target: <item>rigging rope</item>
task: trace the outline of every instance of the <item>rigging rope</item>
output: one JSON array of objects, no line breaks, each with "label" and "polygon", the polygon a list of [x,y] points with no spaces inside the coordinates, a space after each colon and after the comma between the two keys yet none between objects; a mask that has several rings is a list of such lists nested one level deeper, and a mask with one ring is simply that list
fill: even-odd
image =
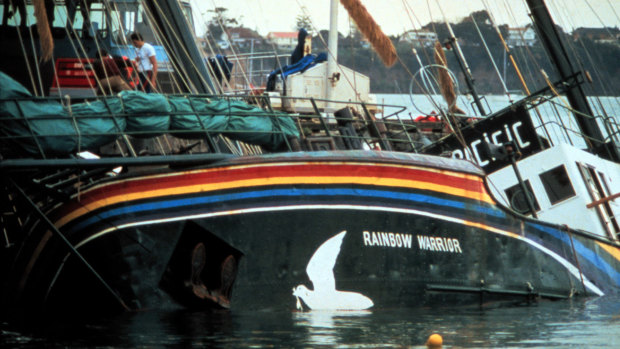
[{"label": "rigging rope", "polygon": [[[359,101],[360,94],[355,87],[355,85],[349,78],[340,64],[336,61],[336,66],[340,71],[340,78],[345,80],[355,93],[354,94],[356,98],[355,102]],[[333,53],[329,49],[328,43],[326,41],[317,29],[314,24],[310,18],[310,23],[314,32],[316,32],[319,39],[324,45],[328,55],[334,57]],[[299,3],[299,0],[297,2],[301,9],[304,14],[309,18],[311,17],[306,13],[306,8]]]},{"label": "rigging rope", "polygon": [[[183,42],[179,35],[175,30],[171,30],[168,34],[172,34],[172,37],[163,34],[163,29],[159,27],[154,19],[153,14],[149,11],[149,7],[142,5],[149,18],[150,25],[155,25],[156,30],[153,31],[158,38],[160,43],[166,41],[170,44],[173,40],[179,43],[183,43]],[[163,15],[158,17],[163,19],[165,24],[170,28],[175,28],[164,14],[164,12],[161,8],[157,2],[153,2],[155,9]],[[201,74],[196,74],[205,86],[209,86],[205,78]],[[187,49],[182,45],[176,45],[183,50],[183,54],[185,54],[189,57],[190,55]],[[194,70],[194,72],[198,72],[199,70],[195,62],[191,61],[191,66]],[[182,81],[187,85],[185,86],[196,88],[191,81]],[[183,67],[176,67],[179,69],[184,69],[186,75],[189,75],[189,71]],[[168,54],[172,55],[176,54],[175,52],[171,52]],[[187,20],[185,17],[184,19],[186,22]],[[176,57],[178,61],[179,57]],[[209,91],[212,93],[214,91]]]},{"label": "rigging rope", "polygon": [[[501,32],[499,28],[487,1],[483,0],[483,4],[486,10],[490,17],[491,23],[494,28],[513,67],[521,84],[526,95],[530,95],[531,93],[519,67],[516,62],[515,58],[513,57],[512,52]],[[545,124],[543,120],[542,116],[538,107],[534,107],[534,110],[540,124],[544,126]],[[551,138],[548,131],[546,127],[543,127],[543,130],[550,141]],[[511,10],[510,12],[512,15],[514,21],[514,15]],[[524,40],[522,34],[520,34],[522,40]]]},{"label": "rigging rope", "polygon": [[610,1],[611,0],[608,0],[609,7],[610,7],[616,18],[615,24],[616,23],[620,23],[620,16],[618,16],[618,14],[615,9],[612,5]]},{"label": "rigging rope", "polygon": [[[424,28],[421,22],[411,7],[406,1],[407,0],[402,0],[403,6],[409,18],[411,24],[411,28],[416,28],[416,23],[415,25],[413,18],[417,23],[417,24],[420,28]],[[429,55],[427,50],[422,50],[428,62],[432,62],[432,57]],[[416,55],[416,58],[421,67],[423,67],[422,61],[417,56],[414,52],[414,55]],[[418,38],[418,43],[419,41],[420,46],[424,46],[424,43],[421,38]],[[435,29],[433,32],[436,33]]]},{"label": "rigging rope", "polygon": [[512,103],[512,98],[502,77],[487,44],[472,13],[470,16],[483,45],[498,77],[501,84],[503,88],[504,92],[508,98],[509,102]]},{"label": "rigging rope", "polygon": [[[235,52],[234,42],[231,42],[226,28],[221,21],[221,17],[217,17],[217,21],[220,28],[225,35],[226,42],[228,43],[234,57],[238,58],[239,57],[236,51]],[[245,69],[240,69],[242,76],[243,79],[248,87],[252,84],[246,73]],[[223,72],[219,64],[216,65],[220,69],[220,73],[223,74]],[[214,0],[212,0],[213,5],[215,8],[215,4]],[[240,62],[239,59],[238,62]]]},{"label": "rigging rope", "polygon": [[[405,10],[409,17],[412,29],[416,27],[413,21],[412,17],[416,20],[418,25],[422,28],[421,22],[414,12],[409,4],[404,0],[402,0]],[[399,61],[411,78],[413,77],[413,75],[408,68],[404,63],[399,56]],[[413,53],[421,68],[425,67],[424,66],[421,59],[417,54],[417,51],[414,51]],[[422,50],[428,62],[432,62],[432,57],[429,55],[427,50]],[[421,90],[422,86],[416,82]],[[421,39],[417,39],[421,42],[422,44]]]},{"label": "rigging rope", "polygon": [[[520,61],[521,60],[525,66],[525,70],[531,82],[536,82],[544,84],[544,78],[541,82],[540,78],[535,78],[541,76],[534,72],[539,72],[542,67],[538,64],[538,60],[530,50],[529,46],[525,45],[518,45],[515,53],[521,57]],[[509,18],[511,18],[513,25],[518,25],[518,22],[514,13],[513,9],[514,3],[508,3],[508,0],[503,0],[503,6]],[[523,32],[519,31],[518,35],[522,43],[526,42]],[[519,3],[525,8],[527,13],[527,6],[523,0]],[[543,49],[543,54],[549,59],[547,52]],[[535,66],[535,70],[529,66],[533,63]],[[529,90],[526,90],[527,94],[530,94]]]},{"label": "rigging rope", "polygon": [[[587,49],[583,38],[580,36],[574,41],[578,42],[585,56],[586,62],[589,62],[590,66],[596,77],[596,82],[601,89],[604,95],[610,96],[614,94],[608,80],[603,77],[606,74],[602,73],[601,74],[600,63],[598,65],[593,56],[595,54],[599,62],[603,61],[599,51]],[[572,33],[576,31],[576,26],[566,7],[561,5],[554,7],[557,9],[563,10],[563,19],[567,22],[564,26],[571,29]],[[588,71],[585,67],[572,42],[568,41],[566,44],[572,49],[574,54],[579,60],[580,66],[583,71],[587,73]],[[612,36],[608,29],[596,12],[595,14],[604,28],[610,36]],[[620,100],[617,96],[614,99],[617,105],[620,105]],[[593,12],[595,12],[589,4],[588,5]],[[590,79],[588,79],[590,83],[594,82]],[[604,114],[605,112],[604,108],[601,108],[603,112]]]}]

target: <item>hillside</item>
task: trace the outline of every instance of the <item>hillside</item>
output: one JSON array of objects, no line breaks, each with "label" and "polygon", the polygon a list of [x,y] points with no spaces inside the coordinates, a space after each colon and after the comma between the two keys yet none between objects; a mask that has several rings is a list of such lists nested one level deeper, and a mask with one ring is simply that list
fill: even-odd
[{"label": "hillside", "polygon": [[[504,90],[499,76],[503,77],[508,90],[523,90],[522,85],[497,33],[488,20],[485,12],[480,12],[452,25],[466,60],[474,77],[477,91],[482,94],[503,94]],[[358,32],[354,31],[351,35],[346,37],[340,36],[338,54],[339,63],[368,75],[371,79],[371,92],[376,93],[408,93],[412,75],[421,68],[411,49],[415,47],[418,55],[424,65],[433,64],[432,45],[427,42],[423,44],[408,42],[399,37],[391,37],[401,61],[390,68],[383,66],[377,55],[361,37]],[[620,95],[620,79],[609,79],[620,75],[620,36],[618,28],[580,28],[572,33],[561,33],[569,54],[580,58],[572,60],[579,70],[586,72],[592,80],[583,85],[588,95]],[[554,82],[555,73],[548,60],[546,52],[538,40],[534,40],[531,45],[513,45],[510,49],[513,57],[523,76],[531,92],[547,86],[540,70],[544,70]],[[440,42],[444,42],[449,38],[446,23],[429,23],[421,29],[435,33]],[[453,52],[445,51],[448,61],[448,67],[458,76],[462,94],[466,91],[466,85]],[[313,38],[313,52],[325,52],[326,31],[322,31],[323,41],[316,34]],[[251,47],[255,52],[273,50],[273,46],[265,40]],[[498,27],[504,38],[509,38],[509,29],[506,25]],[[601,33],[612,35],[612,40],[600,40]],[[485,42],[498,70],[494,67],[485,47]],[[239,47],[237,52],[249,52],[250,47]],[[484,44],[480,38],[476,25],[485,39]],[[414,85],[413,93],[422,92]],[[290,51],[280,50],[284,55]]]}]

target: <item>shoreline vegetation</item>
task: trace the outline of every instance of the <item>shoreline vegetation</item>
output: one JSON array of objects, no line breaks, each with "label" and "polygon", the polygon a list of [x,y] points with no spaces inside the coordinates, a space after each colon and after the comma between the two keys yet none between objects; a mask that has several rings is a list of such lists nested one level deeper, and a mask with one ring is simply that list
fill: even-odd
[{"label": "shoreline vegetation", "polygon": [[[339,34],[338,63],[369,76],[371,83],[371,93],[424,93],[415,84],[410,92],[411,76],[421,68],[413,52],[414,47],[424,65],[433,64],[433,44],[427,40],[405,40],[406,33],[390,37],[401,61],[390,68],[385,67],[378,56],[356,28],[352,28],[347,36]],[[479,94],[505,94],[500,75],[510,93],[523,90],[522,84],[486,11],[478,11],[451,25],[475,80],[475,86]],[[558,27],[562,38],[569,50],[569,55],[577,57],[574,61],[579,63],[578,69],[585,73],[582,87],[589,96],[620,96],[620,79],[608,79],[620,75],[620,30],[616,28],[577,28],[571,34]],[[235,53],[272,52],[276,48],[278,54],[290,54],[292,50],[280,49],[254,31],[243,27],[238,20],[226,18],[226,8],[219,8],[214,14],[203,37],[213,47],[225,40],[224,30],[231,32],[246,32],[246,36],[251,36],[252,46],[238,34],[233,44]],[[526,44],[509,44],[510,51],[531,92],[548,86],[541,71],[549,75],[550,81],[558,81],[557,76],[540,41],[536,38]],[[308,30],[312,35],[312,52],[326,52],[327,29],[313,34],[310,19],[299,15],[297,26]],[[443,44],[450,38],[447,26],[441,22],[430,22],[417,31],[436,33],[436,39]],[[458,78],[461,92],[465,93],[466,85],[453,52],[445,50],[449,68]],[[504,38],[509,38],[511,28],[505,24],[497,27]],[[493,57],[497,72],[492,64],[485,44]],[[224,54],[233,54],[229,47],[220,51]],[[273,60],[272,64],[275,68],[278,64]],[[527,30],[529,26],[517,29]],[[483,43],[478,28],[484,39]]]}]

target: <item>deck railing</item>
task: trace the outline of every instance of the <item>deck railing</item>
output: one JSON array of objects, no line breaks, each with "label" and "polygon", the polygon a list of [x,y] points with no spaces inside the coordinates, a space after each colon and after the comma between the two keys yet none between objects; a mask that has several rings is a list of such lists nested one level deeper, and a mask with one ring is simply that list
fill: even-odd
[{"label": "deck railing", "polygon": [[[12,110],[14,114],[0,113],[0,154],[3,159],[49,159],[70,158],[82,151],[90,151],[102,157],[114,156],[125,157],[184,155],[203,153],[219,153],[241,155],[251,155],[267,152],[338,149],[359,149],[415,151],[431,137],[444,131],[440,123],[426,123],[423,128],[413,120],[400,117],[404,107],[345,101],[329,101],[337,112],[328,114],[315,107],[321,100],[307,99],[314,107],[314,113],[284,113],[273,108],[273,97],[263,96],[160,95],[171,107],[166,111],[144,108],[132,109],[127,106],[127,101],[119,96],[68,102],[58,98],[17,98],[0,100],[0,104]],[[386,107],[397,111],[386,115],[380,114]],[[35,114],[30,113],[33,105],[38,106]],[[292,97],[277,96],[279,101]],[[46,112],[47,105],[53,106]],[[52,111],[62,111],[56,115]]]}]

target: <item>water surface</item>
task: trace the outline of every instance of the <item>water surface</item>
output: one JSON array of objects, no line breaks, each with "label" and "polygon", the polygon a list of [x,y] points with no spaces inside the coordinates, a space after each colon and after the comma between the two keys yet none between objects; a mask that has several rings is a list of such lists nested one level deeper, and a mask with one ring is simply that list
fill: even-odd
[{"label": "water surface", "polygon": [[559,301],[546,301],[498,306],[490,304],[456,308],[449,306],[417,309],[393,309],[358,312],[344,311],[312,311],[308,312],[286,311],[201,311],[148,311],[82,322],[48,321],[46,325],[33,330],[17,330],[5,324],[1,325],[0,342],[15,348],[66,347],[163,347],[256,348],[273,347],[308,348],[313,347],[336,348],[424,348],[424,341],[434,332],[442,334],[446,348],[620,348],[620,296],[606,296],[598,298],[581,298]]}]

